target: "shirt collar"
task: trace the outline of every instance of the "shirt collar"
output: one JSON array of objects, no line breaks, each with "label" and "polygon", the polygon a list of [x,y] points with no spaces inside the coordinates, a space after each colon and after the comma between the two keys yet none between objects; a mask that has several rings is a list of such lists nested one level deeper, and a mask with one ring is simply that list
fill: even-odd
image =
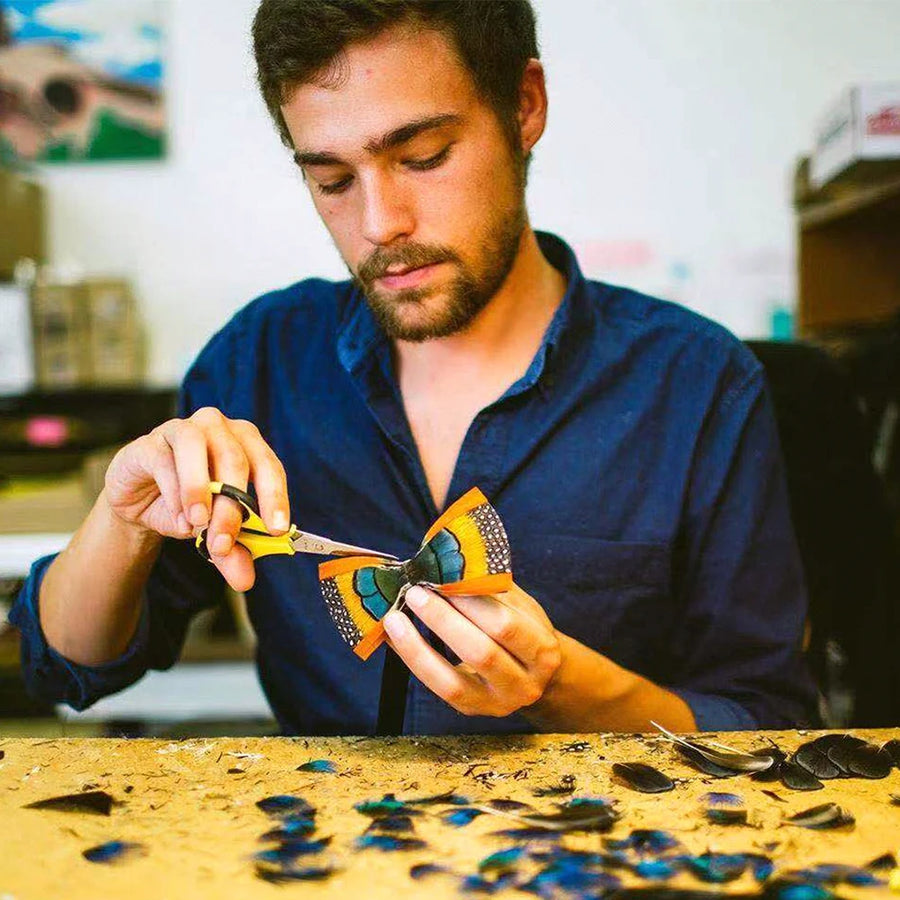
[{"label": "shirt collar", "polygon": [[[525,375],[509,388],[505,396],[518,393],[536,384],[547,369],[550,359],[555,357],[557,348],[570,336],[578,334],[578,325],[585,307],[585,279],[572,249],[560,238],[550,233],[537,231],[536,236],[540,248],[546,259],[565,276],[567,287],[562,300]],[[360,290],[354,284],[338,326],[337,344],[338,356],[344,368],[352,373],[380,347],[389,345],[388,339],[373,315]]]}]

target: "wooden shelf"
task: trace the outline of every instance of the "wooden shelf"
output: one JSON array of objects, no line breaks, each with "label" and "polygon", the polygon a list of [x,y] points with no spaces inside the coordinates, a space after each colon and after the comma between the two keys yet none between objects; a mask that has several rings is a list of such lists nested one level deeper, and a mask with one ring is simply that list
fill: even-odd
[{"label": "wooden shelf", "polygon": [[895,169],[887,170],[880,181],[862,180],[832,186],[818,197],[813,196],[798,209],[798,324],[802,335],[820,337],[889,323],[900,311],[900,176]]},{"label": "wooden shelf", "polygon": [[900,176],[892,181],[882,184],[869,186],[855,190],[845,195],[809,205],[801,210],[798,217],[801,230],[808,230],[838,222],[856,215],[877,217],[880,212],[890,217],[900,214]]}]

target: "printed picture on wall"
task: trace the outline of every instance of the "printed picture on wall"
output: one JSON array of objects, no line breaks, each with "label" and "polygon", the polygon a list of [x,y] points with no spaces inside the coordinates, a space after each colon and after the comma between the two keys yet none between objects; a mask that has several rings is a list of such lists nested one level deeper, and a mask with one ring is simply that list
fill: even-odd
[{"label": "printed picture on wall", "polygon": [[163,14],[164,0],[0,0],[0,163],[21,160],[46,162],[161,159],[166,152],[166,122],[162,78]]}]

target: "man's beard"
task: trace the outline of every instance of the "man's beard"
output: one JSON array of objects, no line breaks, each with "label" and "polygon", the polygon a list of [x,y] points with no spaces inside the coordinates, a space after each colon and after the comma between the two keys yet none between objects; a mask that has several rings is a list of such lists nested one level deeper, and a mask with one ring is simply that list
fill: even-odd
[{"label": "man's beard", "polygon": [[[480,265],[477,271],[466,265],[451,248],[438,245],[406,244],[391,248],[378,248],[361,264],[354,280],[366,299],[378,323],[390,338],[403,341],[418,342],[449,336],[465,329],[488,304],[504,283],[516,259],[526,222],[524,199],[524,178],[518,170],[514,205],[504,207],[501,212],[490,224],[480,247]],[[446,288],[440,289],[444,299],[425,315],[412,319],[402,313],[418,307],[424,314],[427,301],[436,290],[431,287],[411,288],[390,293],[381,292],[374,283],[392,268],[402,267],[413,268],[437,263],[446,263],[455,267],[457,274]]]}]

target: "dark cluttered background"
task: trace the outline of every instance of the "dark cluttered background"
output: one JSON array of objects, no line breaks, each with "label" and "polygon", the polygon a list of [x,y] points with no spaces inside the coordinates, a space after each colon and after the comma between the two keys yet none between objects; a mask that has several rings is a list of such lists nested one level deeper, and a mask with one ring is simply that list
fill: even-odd
[{"label": "dark cluttered background", "polygon": [[[536,151],[529,184],[529,207],[534,227],[555,231],[574,246],[585,274],[673,299],[725,324],[747,342],[767,370],[785,455],[792,509],[811,596],[807,654],[820,685],[826,724],[882,726],[900,723],[900,550],[900,63],[896,50],[900,5],[890,0],[761,0],[752,4],[697,0],[599,0],[590,4],[537,2],[550,101],[550,125]],[[116,448],[173,415],[177,383],[193,357],[215,330],[253,296],[310,275],[344,278],[346,274],[256,93],[248,34],[256,2],[47,0],[0,0],[0,613],[35,559],[64,545],[98,494],[106,464]],[[0,733],[250,733],[274,728],[254,674],[252,637],[241,598],[230,594],[194,623],[182,663],[81,714],[36,705],[21,688],[15,631],[0,624]]]}]

